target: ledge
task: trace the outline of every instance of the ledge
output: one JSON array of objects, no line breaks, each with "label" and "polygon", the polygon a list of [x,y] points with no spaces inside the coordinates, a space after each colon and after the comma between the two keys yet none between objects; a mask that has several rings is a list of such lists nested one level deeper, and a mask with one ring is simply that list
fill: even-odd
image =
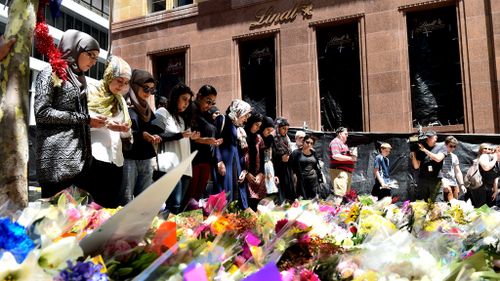
[{"label": "ledge", "polygon": [[174,21],[182,19],[187,18],[193,17],[198,15],[198,4],[195,3],[175,8],[171,10],[165,11],[154,12],[144,16],[123,21],[112,23],[112,33],[117,33],[121,32],[155,25]]}]

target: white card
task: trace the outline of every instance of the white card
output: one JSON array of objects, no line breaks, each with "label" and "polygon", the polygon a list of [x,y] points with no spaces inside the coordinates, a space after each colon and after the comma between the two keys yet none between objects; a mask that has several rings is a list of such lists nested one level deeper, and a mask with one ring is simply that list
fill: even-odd
[{"label": "white card", "polygon": [[137,242],[143,239],[153,220],[158,214],[163,204],[168,198],[186,170],[191,164],[192,160],[197,152],[193,152],[188,158],[184,160],[176,167],[159,179],[146,189],[138,196],[130,202],[93,232],[80,241],[80,245],[86,255],[94,255],[102,252],[107,244],[111,241],[124,240]]}]

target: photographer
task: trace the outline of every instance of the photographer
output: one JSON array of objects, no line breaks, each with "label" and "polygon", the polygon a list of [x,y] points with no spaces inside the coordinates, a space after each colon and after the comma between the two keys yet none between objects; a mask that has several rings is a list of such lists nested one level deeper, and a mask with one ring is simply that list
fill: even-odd
[{"label": "photographer", "polygon": [[410,153],[413,168],[419,170],[419,173],[417,183],[417,192],[416,199],[428,201],[429,198],[434,202],[438,190],[437,189],[440,179],[437,177],[442,166],[442,162],[445,156],[443,145],[437,145],[437,136],[435,131],[428,131],[424,134],[426,138],[424,143],[418,143],[418,150]]}]

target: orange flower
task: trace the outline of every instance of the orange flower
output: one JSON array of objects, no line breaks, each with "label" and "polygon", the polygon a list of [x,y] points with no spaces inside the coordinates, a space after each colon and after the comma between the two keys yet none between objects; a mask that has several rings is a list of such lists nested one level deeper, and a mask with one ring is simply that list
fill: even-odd
[{"label": "orange flower", "polygon": [[157,230],[153,239],[152,243],[151,250],[160,255],[168,249],[175,245],[177,243],[176,230],[176,223],[171,221],[164,221]]},{"label": "orange flower", "polygon": [[227,231],[233,230],[233,228],[230,223],[230,220],[225,217],[221,216],[216,221],[212,223],[211,228],[211,232],[216,235],[218,235]]}]

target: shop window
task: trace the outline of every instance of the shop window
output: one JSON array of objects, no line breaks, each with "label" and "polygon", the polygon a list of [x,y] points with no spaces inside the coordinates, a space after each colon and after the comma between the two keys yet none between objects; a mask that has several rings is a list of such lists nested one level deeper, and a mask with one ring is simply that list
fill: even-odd
[{"label": "shop window", "polygon": [[166,10],[166,0],[151,0],[151,12],[163,11]]},{"label": "shop window", "polygon": [[407,23],[408,43],[411,89],[413,127],[421,126],[438,126],[464,124],[464,117],[462,87],[457,24],[456,8],[452,6],[431,10],[407,13]]},{"label": "shop window", "polygon": [[276,117],[276,87],[275,48],[275,42],[273,36],[268,38],[239,41],[240,67],[241,90],[243,100],[247,101],[258,112],[264,115],[274,118]]},{"label": "shop window", "polygon": [[176,0],[178,1],[174,1],[174,8],[177,7],[185,6],[186,5],[193,4],[193,0]]},{"label": "shop window", "polygon": [[185,51],[180,53],[170,54],[169,55],[159,56],[154,59],[154,71],[155,76],[158,80],[158,94],[156,99],[161,96],[168,99],[171,89],[180,82],[185,83],[186,76],[185,55]]},{"label": "shop window", "polygon": [[325,27],[318,27],[316,30],[318,65],[318,77],[319,79],[321,120],[322,130],[331,131],[341,126],[347,127],[352,130],[357,131],[363,131],[361,82],[360,69],[360,57],[358,27],[358,22],[341,25]]}]

